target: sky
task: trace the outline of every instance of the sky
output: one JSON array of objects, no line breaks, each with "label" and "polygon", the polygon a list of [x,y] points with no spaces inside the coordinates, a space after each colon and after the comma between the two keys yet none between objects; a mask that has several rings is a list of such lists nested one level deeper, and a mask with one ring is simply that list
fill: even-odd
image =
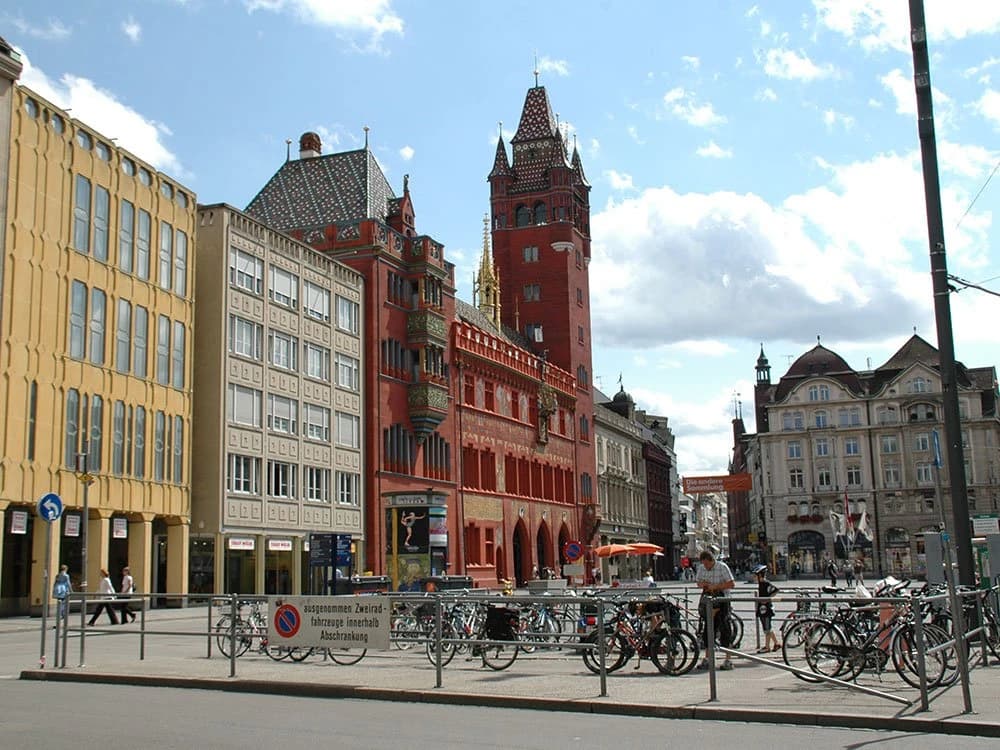
[{"label": "sky", "polygon": [[[858,370],[879,367],[914,332],[937,345],[907,4],[904,0],[773,0],[769,2],[626,0],[521,1],[425,0],[6,0],[0,4],[0,34],[26,56],[22,82],[196,192],[199,201],[245,207],[307,130],[321,134],[324,153],[361,147],[368,126],[369,143],[398,196],[407,173],[419,231],[441,241],[455,269],[459,298],[472,301],[471,282],[482,248],[482,225],[498,131],[509,144],[535,70],[568,137],[577,141],[591,188],[591,294],[595,384],[610,397],[622,386],[643,410],[670,418],[681,475],[725,474],[732,455],[732,418],[739,412],[752,433],[754,366],[762,345],[776,380],[818,340]],[[983,0],[925,0],[948,271],[963,281],[950,296],[956,358],[969,366],[997,365],[1000,265],[991,244],[1000,236],[994,217],[1000,205],[1000,3]]]}]

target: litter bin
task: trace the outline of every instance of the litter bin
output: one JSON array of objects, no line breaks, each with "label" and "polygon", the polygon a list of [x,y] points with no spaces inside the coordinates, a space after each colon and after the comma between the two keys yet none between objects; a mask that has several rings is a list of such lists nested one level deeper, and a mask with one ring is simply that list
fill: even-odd
[{"label": "litter bin", "polygon": [[357,594],[382,593],[388,592],[391,584],[389,576],[355,576],[350,580],[352,593]]},{"label": "litter bin", "polygon": [[424,591],[440,591],[470,589],[473,588],[473,581],[471,576],[432,576],[421,579],[421,589]]}]

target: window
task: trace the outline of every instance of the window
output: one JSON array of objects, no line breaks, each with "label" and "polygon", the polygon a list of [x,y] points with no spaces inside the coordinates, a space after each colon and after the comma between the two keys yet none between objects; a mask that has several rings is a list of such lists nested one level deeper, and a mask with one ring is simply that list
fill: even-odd
[{"label": "window", "polygon": [[330,380],[330,350],[307,341],[304,346],[305,366],[305,376],[315,378],[327,382]]},{"label": "window", "polygon": [[578,342],[583,343],[585,339],[584,326],[578,326]]},{"label": "window", "polygon": [[237,316],[230,316],[229,349],[232,353],[260,361],[261,355],[263,329],[261,325]]},{"label": "window", "polygon": [[520,205],[515,210],[515,224],[517,227],[528,226],[531,221],[531,212],[528,206]]},{"label": "window", "polygon": [[918,484],[929,484],[933,483],[932,463],[918,462],[916,465],[916,478]]},{"label": "window", "polygon": [[317,502],[330,503],[330,470],[317,467],[307,466],[303,468],[305,476],[306,492],[306,500]]},{"label": "window", "polygon": [[25,111],[27,112],[28,116],[34,119],[38,116],[39,112],[39,107],[38,103],[34,100],[30,98],[26,98],[24,103]]},{"label": "window", "polygon": [[546,204],[539,202],[534,206],[534,224],[546,224],[547,216]]},{"label": "window", "polygon": [[138,169],[138,177],[141,184],[147,187],[152,186],[152,176],[150,172],[145,168],[140,166]]},{"label": "window", "polygon": [[789,471],[789,487],[792,489],[803,489],[803,471],[799,468],[794,468]]},{"label": "window", "polygon": [[298,307],[298,277],[291,273],[275,266],[270,267],[270,279],[269,296],[272,301],[285,306],[293,308]]},{"label": "window", "polygon": [[297,359],[298,349],[298,339],[286,333],[272,330],[269,334],[269,360],[272,365],[288,370],[297,371],[298,365]]},{"label": "window", "polygon": [[846,438],[844,441],[844,454],[847,456],[860,455],[860,446],[858,438]]},{"label": "window", "polygon": [[186,233],[178,229],[176,232],[174,266],[174,292],[181,296],[186,295],[187,283],[187,266],[188,238]]},{"label": "window", "polygon": [[261,459],[254,457],[235,454],[229,454],[228,466],[227,488],[230,493],[260,495],[260,473]]},{"label": "window", "polygon": [[150,264],[150,251],[152,224],[151,214],[143,209],[139,209],[136,242],[136,274],[139,279],[149,280]]},{"label": "window", "polygon": [[337,427],[336,444],[351,448],[360,448],[360,418],[354,415],[338,412],[336,414]]},{"label": "window", "polygon": [[116,401],[113,406],[112,427],[112,463],[111,467],[112,473],[118,476],[123,475],[125,463],[124,450],[125,424],[125,404],[121,401]]},{"label": "window", "polygon": [[899,421],[898,412],[895,406],[881,406],[876,408],[876,420],[878,424],[894,424]]},{"label": "window", "polygon": [[524,301],[539,301],[541,297],[540,284],[529,284],[523,286],[523,297]]},{"label": "window", "polygon": [[102,290],[95,288],[91,290],[89,329],[90,337],[90,361],[94,364],[103,365],[105,356],[106,295]]},{"label": "window", "polygon": [[186,330],[182,321],[174,321],[173,326],[173,334],[171,356],[172,373],[171,382],[173,387],[179,389],[183,389],[185,382],[185,352]]},{"label": "window", "polygon": [[158,277],[158,282],[160,287],[167,290],[171,290],[172,284],[173,248],[173,227],[167,222],[161,220],[160,225],[159,264]]},{"label": "window", "polygon": [[310,317],[323,321],[329,321],[330,317],[330,294],[329,290],[321,287],[307,280],[304,283],[304,313]]},{"label": "window", "polygon": [[355,473],[337,471],[337,502],[345,505],[360,506],[360,476]]},{"label": "window", "polygon": [[29,461],[35,460],[35,448],[37,429],[37,382],[32,380],[29,390],[29,398],[27,418],[26,452],[26,456]]},{"label": "window", "polygon": [[79,403],[80,399],[79,392],[75,389],[69,389],[67,393],[64,438],[65,443],[64,460],[67,468],[76,469],[77,465],[77,455],[79,451]]},{"label": "window", "polygon": [[853,487],[860,487],[862,483],[862,474],[860,466],[856,465],[849,465],[847,468],[847,485]]},{"label": "window", "polygon": [[925,452],[930,450],[930,439],[928,434],[924,433],[915,435],[914,444],[914,448],[916,451]]},{"label": "window", "polygon": [[95,149],[99,158],[103,161],[108,162],[111,160],[111,150],[109,146],[101,141],[97,141]]},{"label": "window", "polygon": [[586,415],[582,415],[579,420],[580,438],[585,441],[589,441],[589,421]]},{"label": "window", "polygon": [[825,438],[820,438],[815,440],[815,456],[830,456],[830,448],[829,441]]},{"label": "window", "polygon": [[117,304],[115,354],[115,369],[122,374],[130,372],[132,339],[131,332],[131,305],[127,299],[119,299]]},{"label": "window", "polygon": [[885,454],[898,452],[898,439],[896,435],[882,435],[880,441],[881,453]]},{"label": "window", "polygon": [[68,343],[70,357],[77,359],[83,359],[86,351],[87,286],[79,281],[73,281],[71,286]]},{"label": "window", "polygon": [[262,391],[231,383],[228,385],[227,414],[227,419],[230,423],[257,428],[261,428],[262,420],[261,412],[262,402]]},{"label": "window", "polygon": [[50,124],[53,129],[56,133],[61,135],[65,129],[65,123],[62,117],[57,114],[52,113],[50,119]]},{"label": "window", "polygon": [[330,438],[330,409],[308,403],[304,403],[303,410],[304,436],[309,439],[318,441],[329,442]]},{"label": "window", "polygon": [[89,253],[90,222],[91,204],[91,184],[89,180],[81,175],[76,175],[75,181],[73,237],[73,247],[81,253]]},{"label": "window", "polygon": [[298,426],[298,402],[286,397],[275,395],[268,395],[268,407],[267,426],[271,431],[292,435],[297,434]]},{"label": "window", "polygon": [[174,416],[173,462],[173,481],[177,484],[183,484],[183,471],[184,455],[183,446],[184,424],[183,418],[179,416]]},{"label": "window", "polygon": [[544,340],[543,328],[542,324],[530,323],[525,326],[525,335],[529,341],[536,342],[543,342]]},{"label": "window", "polygon": [[272,497],[287,499],[294,499],[296,495],[296,466],[290,463],[275,461],[268,461],[268,494]]},{"label": "window", "polygon": [[145,439],[146,417],[145,407],[137,406],[135,410],[134,460],[133,469],[133,476],[137,478],[144,478],[145,474]]},{"label": "window", "polygon": [[910,388],[907,388],[908,392],[917,393],[921,393],[928,392],[930,389],[929,381],[922,377],[915,377],[910,384]]},{"label": "window", "polygon": [[784,412],[782,418],[783,430],[800,430],[804,429],[803,412]]},{"label": "window", "polygon": [[160,191],[163,196],[168,199],[173,199],[173,186],[166,182],[161,182],[160,187]]},{"label": "window", "polygon": [[357,334],[359,330],[359,305],[355,302],[338,295],[336,298],[337,308],[337,327],[352,334]]},{"label": "window", "polygon": [[828,425],[828,417],[827,412],[822,410],[815,412],[814,417],[815,426],[818,428],[826,428]]},{"label": "window", "polygon": [[126,273],[132,273],[135,248],[135,206],[130,202],[123,199],[121,203],[119,222],[119,268]]},{"label": "window", "polygon": [[153,476],[153,481],[164,481],[165,454],[165,416],[163,412],[157,411],[154,417],[154,453]]},{"label": "window", "polygon": [[537,246],[529,246],[523,248],[523,261],[526,263],[534,263],[539,261],[539,252]]},{"label": "window", "polygon": [[[928,420],[933,421],[936,417],[936,411],[934,406],[929,404],[917,404],[909,408],[909,421],[915,421]],[[960,418],[967,419],[967,414]]]},{"label": "window", "polygon": [[143,306],[135,306],[133,358],[134,375],[144,379],[147,375],[148,339],[148,311]]},{"label": "window", "polygon": [[170,319],[163,315],[159,315],[157,321],[156,364],[156,379],[158,383],[165,385],[169,384],[170,352],[170,330],[171,324]]},{"label": "window", "polygon": [[134,162],[130,159],[124,156],[121,163],[122,171],[130,176],[134,176],[136,172],[136,166]]},{"label": "window", "polygon": [[102,262],[106,262],[108,258],[109,242],[110,197],[108,189],[98,185],[95,192],[94,213],[94,258]]},{"label": "window", "polygon": [[77,130],[76,135],[76,143],[82,148],[89,151],[93,146],[93,141],[90,135],[84,131],[80,130]]},{"label": "window", "polygon": [[787,445],[788,451],[788,458],[793,459],[798,459],[802,458],[801,445],[799,441],[789,441]]},{"label": "window", "polygon": [[895,464],[891,464],[884,466],[883,471],[885,486],[890,487],[896,487],[900,485],[900,467]]},{"label": "window", "polygon": [[819,487],[829,489],[832,485],[832,476],[829,468],[820,468],[817,473],[817,483]]},{"label": "window", "polygon": [[827,401],[830,397],[829,387],[826,385],[813,385],[808,388],[808,401]]},{"label": "window", "polygon": [[261,295],[263,290],[263,260],[235,248],[231,248],[229,256],[229,283],[252,294]]},{"label": "window", "polygon": [[356,392],[360,390],[360,367],[358,359],[339,353],[336,356],[337,386],[349,390]]}]

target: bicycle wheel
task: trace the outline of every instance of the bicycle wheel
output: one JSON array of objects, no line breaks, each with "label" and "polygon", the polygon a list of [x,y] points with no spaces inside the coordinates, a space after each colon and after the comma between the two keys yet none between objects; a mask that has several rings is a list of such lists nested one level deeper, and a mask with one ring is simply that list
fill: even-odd
[{"label": "bicycle wheel", "polygon": [[676,676],[685,674],[691,670],[697,662],[698,654],[697,643],[693,636],[681,629],[673,629],[662,632],[650,645],[650,653],[653,663],[661,673]]},{"label": "bicycle wheel", "polygon": [[421,634],[419,622],[418,618],[413,615],[407,614],[394,617],[391,623],[391,628],[392,642],[395,648],[402,650],[409,650],[415,645]]},{"label": "bicycle wheel", "polygon": [[266,640],[263,646],[264,650],[268,657],[276,661],[282,661],[288,659],[292,654],[292,652],[296,649],[285,646],[278,646],[274,645],[268,640]]},{"label": "bicycle wheel", "polygon": [[[895,629],[890,644],[890,650],[893,666],[901,678],[912,687],[920,688],[918,652],[920,646],[917,642],[915,630],[913,624],[906,624]],[[938,687],[945,677],[949,658],[947,653],[950,649],[945,649],[928,654],[927,651],[951,638],[942,630],[930,624],[923,626],[925,676],[928,688]]]},{"label": "bicycle wheel", "polygon": [[[446,666],[451,662],[457,651],[457,644],[453,641],[456,637],[454,629],[450,622],[442,622],[441,665]],[[425,652],[430,663],[436,666],[437,662],[437,657],[434,628],[432,626],[427,634],[428,640],[425,645]],[[450,638],[452,642],[448,642]]]},{"label": "bicycle wheel", "polygon": [[217,645],[221,653],[227,658],[231,657],[230,645],[235,643],[235,654],[237,658],[242,655],[251,647],[252,635],[249,631],[249,626],[244,620],[237,618],[235,622],[235,641],[231,637],[230,631],[233,626],[231,615],[224,615],[217,623],[215,629],[218,633],[217,638]]},{"label": "bicycle wheel", "polygon": [[367,649],[345,648],[327,648],[328,657],[338,664],[348,666],[358,663],[367,654]]},{"label": "bicycle wheel", "polygon": [[[632,655],[632,651],[626,639],[610,629],[605,631],[605,669],[608,674],[622,667]],[[582,649],[581,654],[585,665],[592,673],[600,674],[600,664],[598,651],[596,647],[591,649]],[[596,645],[598,641],[598,631],[593,631],[580,640],[584,644],[591,643]]]},{"label": "bicycle wheel", "polygon": [[851,646],[838,626],[828,622],[812,631],[804,645],[806,663],[813,672],[829,677],[838,677],[848,670],[858,669],[854,676],[864,667],[864,654],[854,655],[855,649]]},{"label": "bicycle wheel", "polygon": [[806,682],[815,683],[821,681],[802,672],[812,672],[806,658],[807,644],[822,627],[828,624],[826,620],[808,619],[799,619],[788,629],[782,643],[782,654],[783,660],[786,665],[803,671],[792,672],[796,677]]},{"label": "bicycle wheel", "polygon": [[520,649],[519,645],[516,640],[516,633],[515,640],[511,642],[506,642],[480,646],[481,652],[482,663],[486,666],[496,671],[501,671],[511,666],[514,662]]},{"label": "bicycle wheel", "polygon": [[733,649],[738,649],[741,644],[744,632],[744,625],[742,620],[730,607],[729,618],[729,624],[732,637],[732,642],[729,647]]},{"label": "bicycle wheel", "polygon": [[309,647],[311,648],[296,648],[290,649],[289,657],[292,662],[302,662],[314,653],[315,648]]}]

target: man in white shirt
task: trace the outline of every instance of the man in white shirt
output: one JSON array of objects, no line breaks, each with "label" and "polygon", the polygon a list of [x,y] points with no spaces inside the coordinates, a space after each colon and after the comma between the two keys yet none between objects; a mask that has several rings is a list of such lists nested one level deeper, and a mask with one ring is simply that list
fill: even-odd
[{"label": "man in white shirt", "polygon": [[[696,576],[696,584],[702,591],[704,596],[720,597],[725,598],[728,590],[734,588],[735,582],[731,570],[725,562],[717,561],[712,552],[706,550],[700,553],[699,559],[701,563]],[[713,605],[713,623],[714,631],[718,636],[725,620],[729,615],[729,603],[716,601]],[[727,653],[720,670],[730,670],[734,667]],[[707,669],[708,665],[706,657],[699,666],[699,669]],[[702,609],[703,618],[709,616],[706,603],[706,609]]]}]

